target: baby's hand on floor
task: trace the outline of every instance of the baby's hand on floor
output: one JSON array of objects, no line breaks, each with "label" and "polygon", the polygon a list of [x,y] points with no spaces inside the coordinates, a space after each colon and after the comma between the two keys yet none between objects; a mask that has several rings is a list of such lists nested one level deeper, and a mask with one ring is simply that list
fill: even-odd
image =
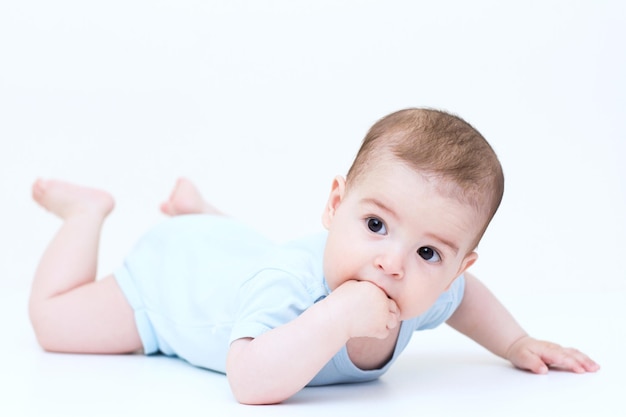
[{"label": "baby's hand on floor", "polygon": [[554,343],[538,340],[526,335],[514,342],[508,350],[506,356],[516,367],[534,372],[538,374],[544,374],[548,372],[549,367],[578,373],[593,372],[599,370],[599,365],[581,352],[575,349],[562,347]]}]

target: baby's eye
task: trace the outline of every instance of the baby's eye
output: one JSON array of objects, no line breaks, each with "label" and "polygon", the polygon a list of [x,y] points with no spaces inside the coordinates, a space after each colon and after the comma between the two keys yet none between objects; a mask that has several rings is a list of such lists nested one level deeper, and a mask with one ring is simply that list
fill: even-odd
[{"label": "baby's eye", "polygon": [[367,226],[369,230],[375,233],[384,235],[387,233],[386,228],[382,220],[375,218],[372,217],[367,219]]},{"label": "baby's eye", "polygon": [[434,263],[439,262],[441,259],[439,253],[435,250],[429,247],[422,247],[418,249],[418,253],[420,257],[429,262]]}]

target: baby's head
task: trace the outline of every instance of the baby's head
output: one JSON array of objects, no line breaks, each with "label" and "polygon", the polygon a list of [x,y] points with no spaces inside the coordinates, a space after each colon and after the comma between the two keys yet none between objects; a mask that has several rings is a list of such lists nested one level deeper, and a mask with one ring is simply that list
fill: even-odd
[{"label": "baby's head", "polygon": [[504,185],[502,170],[495,154],[483,137],[472,127],[457,117],[436,110],[410,109],[394,113],[382,119],[371,128],[346,178],[335,177],[322,219],[328,233],[324,255],[324,273],[329,289],[334,290],[347,281],[367,281],[377,286],[398,305],[402,320],[422,314],[479,257],[474,250],[500,203]]},{"label": "baby's head", "polygon": [[365,178],[366,174],[378,163],[391,155],[432,181],[444,196],[453,198],[477,211],[483,224],[474,241],[474,249],[478,244],[488,225],[499,207],[504,191],[504,180],[502,168],[496,155],[492,148],[479,132],[461,118],[439,110],[414,108],[397,111],[381,119],[370,128],[346,177],[346,189]]},{"label": "baby's head", "polygon": [[329,231],[324,254],[324,274],[329,287],[332,291],[349,280],[367,281],[377,286],[398,305],[403,319],[421,314],[478,258],[474,250],[500,203],[503,192],[503,174],[495,153],[481,135],[463,120],[440,111],[420,109],[410,109],[397,112],[383,118],[370,129],[346,178],[339,176],[334,179],[329,198],[322,217],[324,225]]}]

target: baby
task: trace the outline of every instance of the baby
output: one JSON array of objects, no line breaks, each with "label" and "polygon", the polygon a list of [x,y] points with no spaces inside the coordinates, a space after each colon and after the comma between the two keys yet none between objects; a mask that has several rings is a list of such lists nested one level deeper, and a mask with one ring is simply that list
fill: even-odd
[{"label": "baby", "polygon": [[226,373],[235,398],[242,403],[263,404],[282,402],[306,386],[373,380],[384,374],[406,346],[415,331],[435,327],[445,322],[519,368],[545,374],[551,366],[579,373],[597,371],[599,365],[579,351],[531,338],[478,279],[466,270],[477,261],[476,247],[501,202],[505,182],[499,162],[491,147],[474,128],[456,116],[430,109],[407,109],[385,116],[370,129],[347,176],[334,178],[322,219],[325,233],[284,244],[276,244],[221,213],[203,199],[191,182],[180,179],[170,198],[160,209],[172,218],[148,232],[115,273],[96,281],[97,250],[102,224],[115,205],[107,192],[54,181],[37,180],[32,189],[35,201],[64,220],[62,226],[46,250],[35,273],[29,305],[30,318],[40,345],[47,351],[86,353],[160,353],[179,357],[194,365]]}]

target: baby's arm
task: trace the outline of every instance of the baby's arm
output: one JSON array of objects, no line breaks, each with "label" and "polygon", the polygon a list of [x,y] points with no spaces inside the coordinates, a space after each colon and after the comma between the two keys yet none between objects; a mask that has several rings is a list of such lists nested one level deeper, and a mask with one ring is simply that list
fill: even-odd
[{"label": "baby's arm", "polygon": [[390,330],[399,325],[399,314],[396,304],[386,297],[385,293],[369,282],[348,281],[336,289],[327,297],[312,306],[291,322],[269,331],[254,339],[238,339],[231,344],[227,361],[227,374],[232,391],[239,402],[250,404],[267,404],[281,402],[302,389],[347,342],[350,338],[366,336],[384,338],[388,335]]},{"label": "baby's arm", "polygon": [[526,333],[506,309],[486,287],[476,278],[467,272],[465,276],[466,282],[464,298],[459,307],[447,322],[452,327],[471,338],[492,352],[510,361],[519,368],[542,374],[548,372],[549,366],[580,373],[597,371],[599,367],[596,363],[582,353],[574,349],[562,347],[556,344],[531,338]]}]

